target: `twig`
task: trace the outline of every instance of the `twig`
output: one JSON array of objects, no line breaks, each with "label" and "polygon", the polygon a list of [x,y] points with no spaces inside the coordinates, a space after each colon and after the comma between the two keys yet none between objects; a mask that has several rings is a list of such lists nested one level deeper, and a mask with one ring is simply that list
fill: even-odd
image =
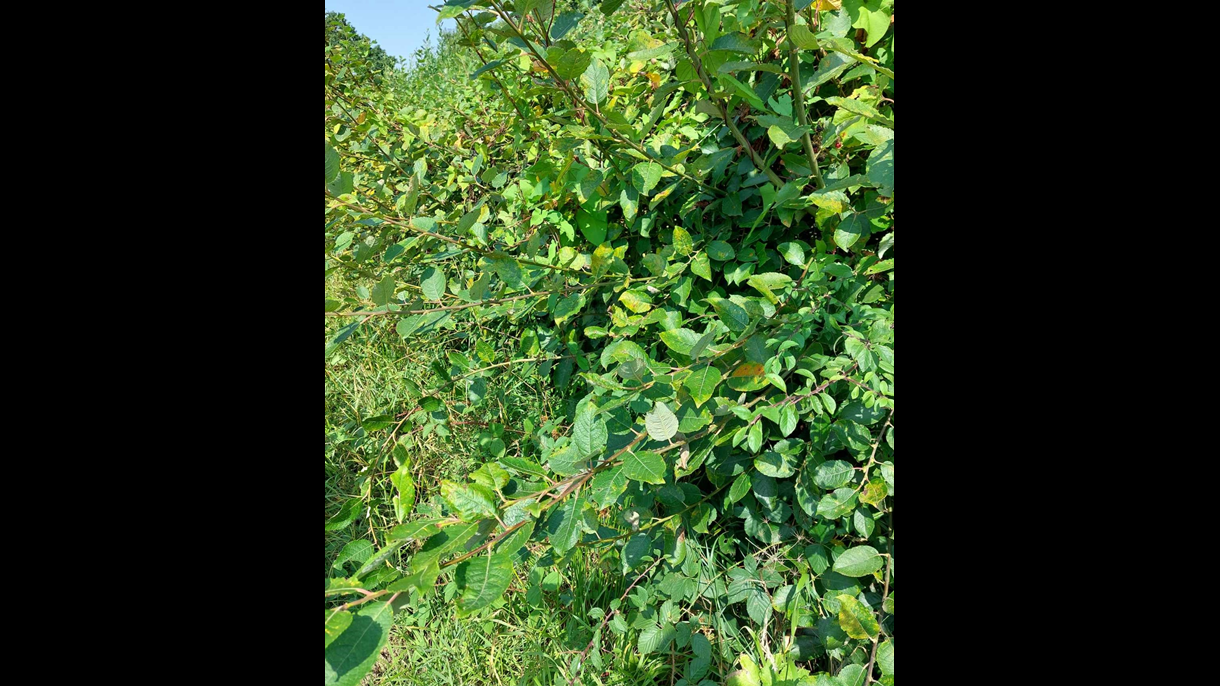
[{"label": "twig", "polygon": [[[890,574],[893,557],[892,530],[891,531],[891,539],[888,546],[889,554],[887,558],[886,572],[884,582],[884,589],[881,603],[883,608],[888,595],[888,590],[890,578]],[[881,636],[880,630],[877,637],[873,642],[872,653],[866,671],[868,677],[866,681],[865,686],[874,681],[872,674],[872,670]]]},{"label": "twig", "polygon": [[816,188],[820,189],[825,185],[819,169],[815,153],[812,146],[810,134],[808,130],[810,126],[805,107],[800,71],[799,48],[792,42],[791,35],[792,26],[796,26],[793,0],[786,0],[786,17],[785,21],[788,34],[786,38],[789,44],[789,57],[795,109],[799,123],[807,128],[802,137],[804,146],[814,175]]}]

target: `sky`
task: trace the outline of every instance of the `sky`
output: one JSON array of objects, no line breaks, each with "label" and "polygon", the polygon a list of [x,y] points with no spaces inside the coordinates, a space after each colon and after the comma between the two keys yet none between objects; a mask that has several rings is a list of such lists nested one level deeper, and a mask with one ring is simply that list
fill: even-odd
[{"label": "sky", "polygon": [[[369,37],[392,56],[407,58],[424,43],[425,35],[430,35],[430,44],[435,46],[437,33],[441,27],[436,24],[437,13],[427,5],[442,6],[446,0],[325,0],[325,10],[342,13],[357,32]],[[441,25],[447,30],[452,30],[456,27],[453,19],[445,19]]]}]

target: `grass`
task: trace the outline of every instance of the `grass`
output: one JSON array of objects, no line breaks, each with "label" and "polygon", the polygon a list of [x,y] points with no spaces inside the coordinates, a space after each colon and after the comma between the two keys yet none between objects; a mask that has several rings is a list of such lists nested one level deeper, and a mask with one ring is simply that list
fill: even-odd
[{"label": "grass", "polygon": [[[411,460],[419,504],[428,501],[444,479],[461,479],[489,458],[478,445],[494,424],[501,424],[508,455],[532,449],[523,430],[529,418],[537,430],[565,429],[559,422],[569,402],[537,376],[537,365],[509,365],[488,379],[484,401],[477,410],[470,408],[464,389],[449,387],[439,395],[451,411],[446,436],[414,421],[427,413],[415,411],[424,392],[440,381],[431,364],[454,349],[474,358],[466,334],[458,327],[405,343],[394,329],[396,318],[371,318],[334,351],[325,364],[325,423],[326,519],[331,517],[351,498],[364,498],[368,506],[351,526],[326,534],[325,563],[327,577],[342,575],[332,565],[345,545],[360,538],[381,545],[380,532],[395,524],[388,474],[395,468],[388,451],[400,440]],[[406,608],[396,612],[391,637],[376,667],[363,682],[368,685],[495,685],[546,686],[569,683],[571,662],[588,644],[601,618],[587,615],[592,607],[607,608],[629,584],[617,568],[617,550],[587,551],[555,581],[528,578],[531,559],[518,564],[518,578],[489,618],[456,618],[451,600],[457,588],[450,577],[415,613]],[[598,649],[575,683],[610,686],[650,685],[671,674],[670,662],[655,654],[640,659],[627,639],[604,628]],[[482,339],[499,341],[494,361],[519,358],[518,341],[496,331],[484,330]],[[390,415],[399,426],[367,431],[362,425],[371,417]],[[326,319],[326,341],[351,320],[333,317]],[[538,597],[528,597],[530,585],[546,588]],[[341,292],[342,285],[330,280],[327,293]],[[548,425],[537,426],[541,417],[548,417]]]}]

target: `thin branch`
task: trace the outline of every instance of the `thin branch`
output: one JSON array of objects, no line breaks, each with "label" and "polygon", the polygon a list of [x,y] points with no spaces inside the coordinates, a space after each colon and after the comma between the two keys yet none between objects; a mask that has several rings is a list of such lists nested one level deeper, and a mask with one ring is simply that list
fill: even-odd
[{"label": "thin branch", "polygon": [[[624,137],[611,127],[608,121],[596,109],[586,110],[600,122],[615,140],[627,145],[642,155],[647,160],[658,164],[668,171],[695,184],[706,191],[723,195],[723,193],[682,172],[649,154],[647,150],[637,143]],[[566,93],[577,107],[582,107],[582,102],[571,89],[566,80],[559,76],[543,56],[541,56],[499,3],[495,0],[491,0],[492,6],[509,27],[526,45],[529,50],[550,74],[556,82]]]},{"label": "thin branch", "polygon": [[[884,607],[885,601],[888,597],[888,593],[890,578],[890,574],[893,557],[892,530],[891,531],[891,539],[888,545],[889,554],[887,558],[886,570],[884,582],[884,587],[881,606]],[[868,677],[865,686],[874,681],[872,674],[872,670],[881,637],[880,630],[877,637],[873,642],[872,653],[866,671]]]},{"label": "thin branch", "polygon": [[793,0],[786,0],[786,27],[788,34],[785,39],[789,44],[789,58],[795,109],[799,123],[807,129],[804,133],[802,139],[815,179],[815,186],[819,189],[825,186],[812,145],[809,130],[810,126],[805,107],[800,71],[799,48],[792,42],[791,35],[792,26],[796,26]]},{"label": "thin branch", "polygon": [[[753,148],[748,140],[734,123],[727,109],[727,103],[723,100],[718,102],[725,122],[736,140],[747,151],[748,155],[755,167],[767,175],[772,184],[778,189],[784,185],[784,181],[770,169]],[[686,28],[685,23],[680,17],[673,0],[666,0],[676,26],[684,42],[686,50],[692,61],[701,80],[707,89],[709,98],[715,100],[712,84],[694,48],[692,40]]]}]

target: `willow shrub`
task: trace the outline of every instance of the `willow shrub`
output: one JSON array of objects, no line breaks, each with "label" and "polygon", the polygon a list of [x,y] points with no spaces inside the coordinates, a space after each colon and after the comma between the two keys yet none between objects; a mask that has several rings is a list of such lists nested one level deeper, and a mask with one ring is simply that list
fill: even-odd
[{"label": "willow shrub", "polygon": [[[400,74],[371,63],[367,40],[328,41],[326,71],[326,269],[357,285],[354,294],[327,296],[326,313],[349,321],[327,345],[327,356],[359,327],[388,316],[409,348],[440,330],[461,331],[468,346],[432,361],[436,384],[420,390],[406,418],[374,417],[364,427],[398,436],[403,426],[445,436],[451,416],[479,412],[490,378],[510,366],[571,396],[570,416],[527,421],[520,441],[493,423],[481,441],[487,461],[463,481],[427,485],[436,494],[417,503],[409,441],[389,441],[382,463],[371,466],[364,492],[327,521],[328,530],[345,527],[369,507],[398,522],[378,542],[352,541],[326,584],[326,683],[356,684],[375,662],[395,611],[408,612],[439,585],[452,584],[454,613],[481,617],[498,607],[519,569],[524,591],[536,600],[546,580],[587,547],[610,551],[633,589],[606,608],[571,608],[602,620],[593,642],[567,665],[575,675],[587,660],[602,666],[601,634],[630,635],[640,653],[672,653],[683,684],[893,684],[894,308],[894,40],[892,0],[689,0],[580,2],[451,0],[437,14],[459,22],[428,66],[426,99]],[[501,339],[488,340],[491,322],[511,333],[516,356],[505,360]]]}]

